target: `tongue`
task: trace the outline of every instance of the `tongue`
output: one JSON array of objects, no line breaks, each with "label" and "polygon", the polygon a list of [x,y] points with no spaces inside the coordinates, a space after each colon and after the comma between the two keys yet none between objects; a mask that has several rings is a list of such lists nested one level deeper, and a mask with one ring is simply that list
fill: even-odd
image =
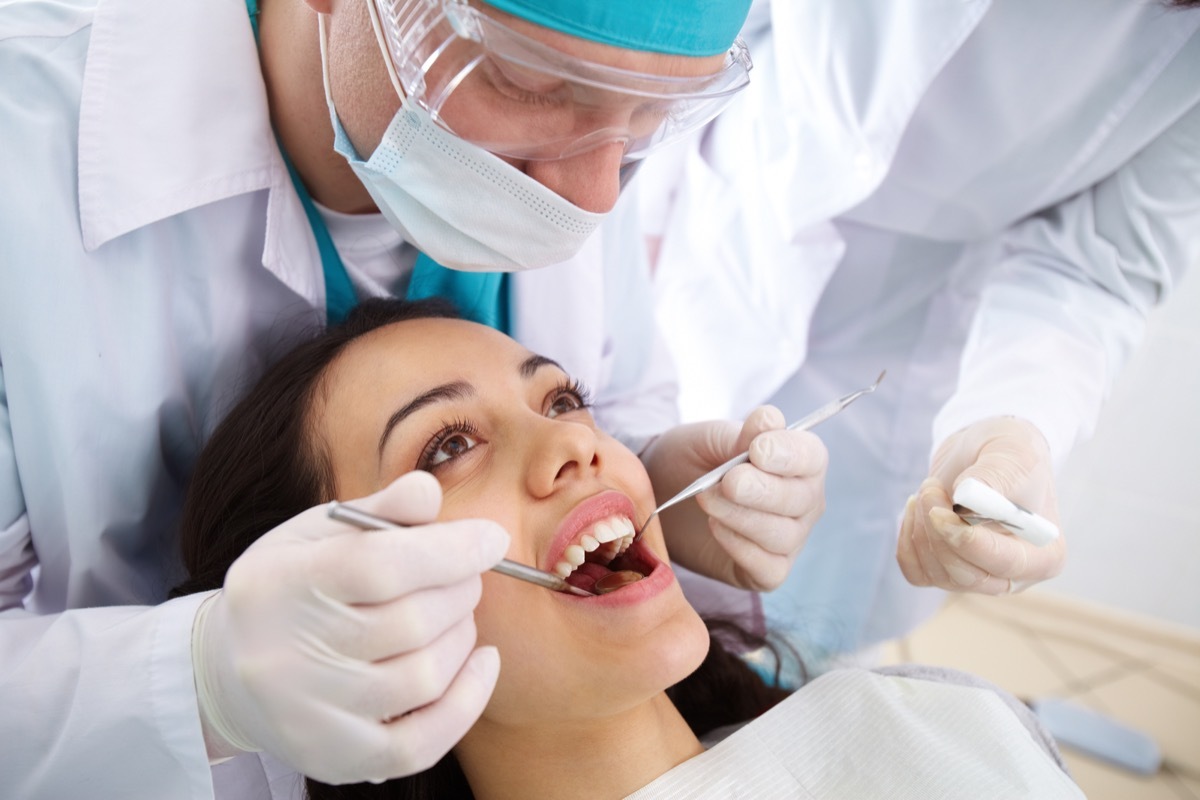
[{"label": "tongue", "polygon": [[592,592],[596,581],[605,576],[614,573],[608,567],[594,563],[586,562],[578,566],[573,573],[566,579],[567,583],[581,589]]}]

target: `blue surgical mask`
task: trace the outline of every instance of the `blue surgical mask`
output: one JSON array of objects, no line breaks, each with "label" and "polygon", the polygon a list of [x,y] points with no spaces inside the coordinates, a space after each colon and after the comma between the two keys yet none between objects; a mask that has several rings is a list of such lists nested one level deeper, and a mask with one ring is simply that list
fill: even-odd
[{"label": "blue surgical mask", "polygon": [[487,151],[457,137],[437,125],[426,111],[404,100],[368,161],[360,159],[340,122],[329,89],[324,15],[319,19],[325,91],[335,135],[334,149],[346,159],[388,221],[413,245],[443,266],[470,271],[515,271],[543,267],[565,261],[578,252],[606,215],[585,211]]}]

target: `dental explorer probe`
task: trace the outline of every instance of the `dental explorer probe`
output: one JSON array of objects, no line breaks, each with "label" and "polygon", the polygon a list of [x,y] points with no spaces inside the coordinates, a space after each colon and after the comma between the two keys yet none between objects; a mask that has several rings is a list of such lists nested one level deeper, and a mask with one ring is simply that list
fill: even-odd
[{"label": "dental explorer probe", "polygon": [[[723,476],[736,466],[749,461],[748,451],[730,459],[697,479],[683,490],[657,507],[638,530],[634,542],[640,537],[650,521],[662,511],[682,501],[690,498],[719,483]],[[879,375],[874,383],[869,386],[841,397],[826,404],[799,420],[787,426],[787,430],[807,430],[837,414],[856,399],[875,390],[886,374],[886,368]]]},{"label": "dental explorer probe", "polygon": [[[507,559],[503,559],[490,569],[501,574],[531,583],[552,590],[587,597],[595,596],[594,594],[572,585],[555,575]],[[328,517],[352,525],[364,530],[402,529],[404,526],[373,515],[351,506],[333,500],[328,507]]]}]

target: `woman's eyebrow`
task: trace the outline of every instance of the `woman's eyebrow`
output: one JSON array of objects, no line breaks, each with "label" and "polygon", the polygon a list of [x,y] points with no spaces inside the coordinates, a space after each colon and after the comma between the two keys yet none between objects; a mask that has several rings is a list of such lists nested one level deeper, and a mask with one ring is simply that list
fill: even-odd
[{"label": "woman's eyebrow", "polygon": [[533,377],[542,366],[551,366],[565,372],[561,366],[553,360],[544,356],[533,354],[522,362],[519,367],[519,372],[522,378],[529,379]]},{"label": "woman's eyebrow", "polygon": [[379,441],[379,450],[380,456],[392,429],[407,417],[424,407],[433,403],[464,399],[475,395],[475,388],[469,383],[465,381],[455,381],[450,383],[439,385],[422,393],[391,415],[384,428]]}]

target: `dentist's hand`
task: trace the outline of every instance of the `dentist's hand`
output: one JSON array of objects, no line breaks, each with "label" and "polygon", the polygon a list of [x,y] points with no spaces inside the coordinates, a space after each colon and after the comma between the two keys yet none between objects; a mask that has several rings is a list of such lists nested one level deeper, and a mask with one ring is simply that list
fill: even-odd
[{"label": "dentist's hand", "polygon": [[477,647],[473,611],[481,595],[480,573],[501,560],[510,542],[507,533],[493,522],[470,520],[431,524],[441,507],[441,490],[433,476],[418,472],[401,477],[384,490],[354,503],[368,512],[415,527],[405,530],[365,531],[328,519],[325,506],[310,509],[260,537],[229,569],[223,589],[204,602],[193,625],[193,660],[201,717],[211,759],[248,750],[266,750],[307,775],[328,783],[375,781],[414,773],[431,766],[461,738],[484,710],[498,676],[499,656],[494,647]]},{"label": "dentist's hand", "polygon": [[905,577],[914,585],[998,595],[1015,592],[1059,574],[1065,562],[1066,546],[1062,536],[1043,548],[1018,539],[997,524],[969,525],[951,511],[953,490],[963,480],[974,477],[1016,503],[1058,524],[1058,513],[1050,454],[1044,436],[1029,422],[1012,416],[984,420],[955,433],[937,450],[929,476],[907,504],[897,546],[897,559]]},{"label": "dentist's hand", "polygon": [[781,411],[767,405],[753,411],[742,425],[724,421],[704,422],[680,426],[661,435],[642,455],[659,501],[670,497],[701,475],[742,452],[749,451],[750,461],[731,469],[716,486],[662,513],[661,520],[671,558],[689,569],[742,588],[764,591],[776,588],[783,582],[817,519],[823,513],[827,453],[821,441],[810,432],[788,431]]}]

